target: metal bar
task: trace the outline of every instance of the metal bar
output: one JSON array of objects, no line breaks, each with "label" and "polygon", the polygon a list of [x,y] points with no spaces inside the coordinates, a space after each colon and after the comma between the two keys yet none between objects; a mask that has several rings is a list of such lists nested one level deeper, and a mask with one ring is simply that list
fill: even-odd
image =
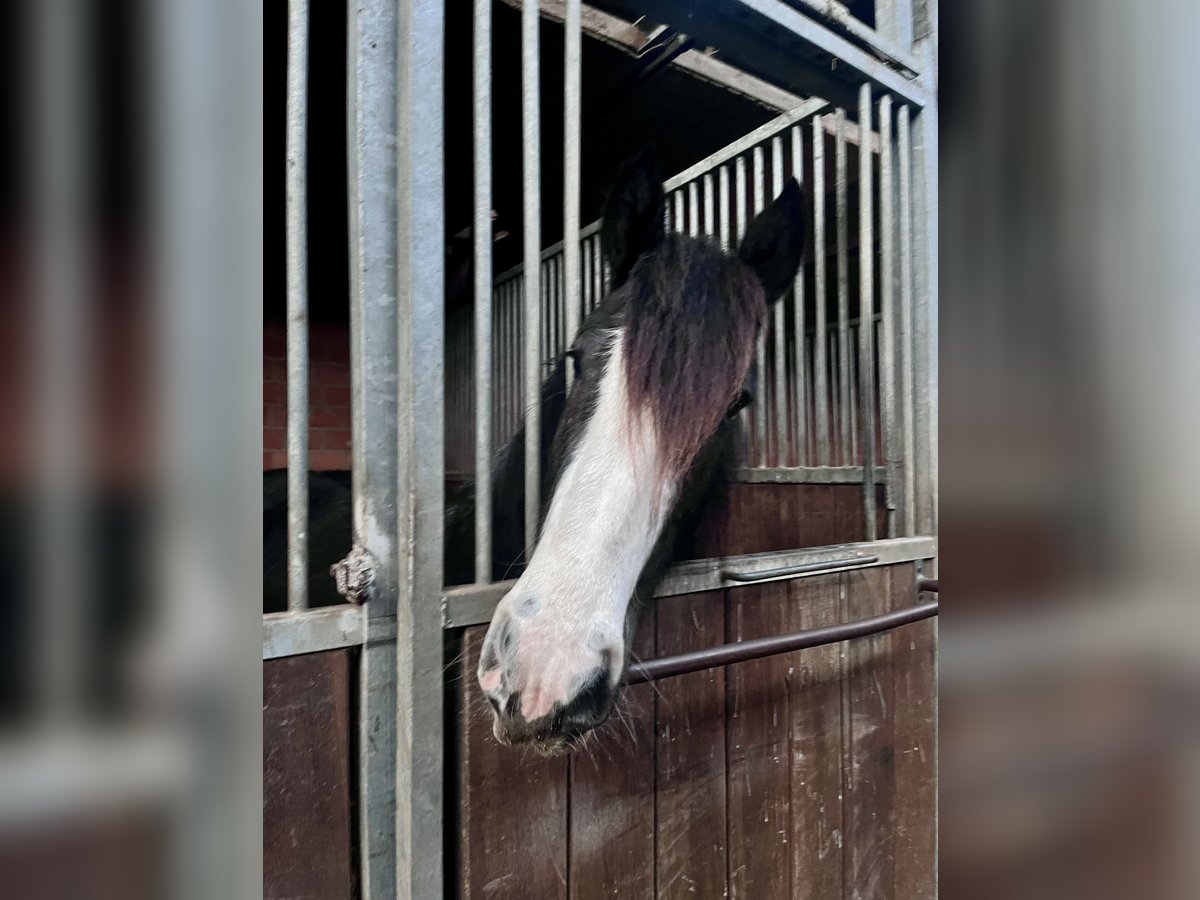
[{"label": "metal bar", "polygon": [[879,102],[881,152],[880,161],[880,314],[881,318],[880,359],[881,424],[884,448],[884,459],[888,474],[886,493],[888,537],[896,536],[897,527],[896,516],[900,442],[897,405],[895,359],[895,245],[894,148],[892,142],[892,99],[885,95]]},{"label": "metal bar", "polygon": [[673,217],[671,222],[672,230],[679,233],[684,233],[685,225],[685,201],[683,190],[680,189],[673,192],[671,196],[672,202]]},{"label": "metal bar", "polygon": [[308,323],[307,250],[307,155],[306,151],[309,29],[309,10],[307,0],[292,0],[288,5],[286,238],[287,268],[287,390],[288,608],[297,611],[307,608],[308,508]]},{"label": "metal bar", "polygon": [[917,582],[917,590],[927,592],[938,593],[939,589],[939,581],[935,578],[919,578]]},{"label": "metal bar", "polygon": [[[753,406],[755,426],[756,450],[756,457],[760,466],[767,465],[768,442],[767,429],[767,393],[768,387],[765,370],[766,342],[766,323],[757,336],[755,356],[756,383],[759,396]],[[752,208],[753,216],[744,214],[739,231],[739,242],[744,237],[750,223],[765,206],[765,173],[763,148],[760,144],[752,150],[753,183]],[[773,297],[766,297],[767,303],[772,303],[779,298]]]},{"label": "metal bar", "polygon": [[593,266],[594,292],[594,303],[599,304],[602,300],[604,295],[603,284],[603,255],[599,237],[592,238]]},{"label": "metal bar", "polygon": [[[859,164],[859,367],[862,449],[864,471],[863,502],[867,540],[873,540],[877,537],[875,469],[876,458],[875,439],[874,307],[874,214],[872,154],[861,145],[858,152]],[[864,133],[870,133],[872,125],[872,98],[870,84],[865,84],[860,87],[859,108],[859,126]]]},{"label": "metal bar", "polygon": [[703,176],[704,218],[702,232],[706,237],[715,237],[714,182],[713,176],[710,171]]},{"label": "metal bar", "polygon": [[[781,0],[737,0],[737,3],[793,36],[819,49],[838,61],[839,69],[843,67],[858,76],[868,79],[879,87],[923,106],[930,101],[929,94],[922,84],[896,71],[887,62],[898,64],[899,60],[880,61],[876,56],[858,47],[839,35],[802,14]],[[874,52],[882,55],[889,53],[885,47],[872,47]]]},{"label": "metal bar", "polygon": [[[919,532],[936,534],[938,518],[938,449],[937,445],[938,391],[937,351],[938,347],[938,130],[936,105],[929,105],[922,109],[915,124],[917,130],[913,144],[915,237],[914,247],[915,281],[913,322],[914,328],[914,369],[916,381],[914,435],[918,453],[916,457],[916,525]],[[928,39],[924,42],[926,52],[933,52]]]},{"label": "metal bar", "polygon": [[[931,559],[937,552],[937,541],[931,537],[917,537],[752,554],[685,562],[671,567],[654,589],[653,596],[657,598],[725,589],[736,590],[741,586],[725,579],[723,573],[731,567],[744,572],[755,572],[813,562],[825,563],[850,557],[878,560],[857,564],[856,569]],[[447,589],[442,598],[445,629],[488,623],[491,619],[496,605],[513,586],[513,580],[484,586],[465,586]],[[798,577],[815,577],[812,573],[801,573]]]},{"label": "metal bar", "polygon": [[633,685],[732,664],[873,635],[938,615],[938,601],[932,601],[908,609],[895,611],[849,623],[783,635],[750,640],[648,661],[630,666],[623,679],[624,684]]},{"label": "metal bar", "polygon": [[844,464],[855,463],[851,450],[851,422],[853,415],[850,392],[849,337],[848,281],[847,262],[847,164],[844,131],[844,111],[840,107],[837,111],[838,132],[835,139],[835,227],[837,282],[838,338],[838,391],[840,447],[839,456]]},{"label": "metal bar", "polygon": [[687,187],[688,213],[688,226],[687,233],[694,237],[701,234],[700,219],[699,192],[699,185],[698,181],[691,181]]},{"label": "metal bar", "polygon": [[732,160],[736,160],[749,150],[790,127],[811,117],[815,113],[829,105],[827,101],[820,98],[810,98],[792,110],[779,116],[724,147],[667,180],[663,186],[666,191],[673,191],[702,175]]},{"label": "metal bar", "polygon": [[[728,250],[734,253],[744,230],[748,206],[747,195],[747,177],[745,155],[736,157],[734,173],[735,195],[729,223],[729,239]],[[739,459],[747,463],[751,462],[751,451],[754,445],[751,424],[753,416],[750,409],[744,406],[739,413],[741,443]],[[762,386],[756,370],[756,379],[752,393],[761,393]],[[761,397],[755,397],[755,405],[761,404]]]},{"label": "metal bar", "polygon": [[539,17],[537,4],[527,2],[521,10],[522,112],[524,223],[524,264],[525,362],[524,385],[525,455],[525,543],[527,559],[532,556],[537,539],[540,504],[540,363],[537,350],[541,304],[539,292],[540,244],[540,144]]},{"label": "metal bar", "polygon": [[[808,412],[808,388],[807,377],[805,304],[804,287],[804,265],[803,260],[796,276],[793,288],[794,363],[793,368],[794,448],[792,464],[803,465],[807,462]],[[797,182],[803,184],[804,174],[803,132],[799,125],[791,129],[792,170]]]},{"label": "metal bar", "polygon": [[801,564],[747,573],[741,573],[730,570],[723,571],[723,577],[727,580],[739,583],[754,583],[772,580],[777,580],[794,575],[818,573],[878,562],[878,556],[870,557],[852,557],[845,559]]},{"label": "metal bar", "polygon": [[[782,299],[777,299],[774,306],[774,433],[774,465],[784,465],[787,461],[785,455],[788,436],[788,418],[786,381],[787,375],[786,356],[785,305]],[[772,161],[772,194],[777,197],[783,190],[784,171],[783,144],[782,136],[778,135],[772,139],[771,149]]]},{"label": "metal bar", "polygon": [[397,25],[399,70],[395,80],[399,93],[397,129],[389,136],[397,145],[397,369],[397,542],[400,574],[396,608],[397,651],[396,746],[396,897],[430,899],[444,897],[444,717],[443,646],[439,638],[441,615],[437,600],[442,590],[444,525],[444,287],[445,283],[444,162],[444,3],[440,0],[401,0]]},{"label": "metal bar", "polygon": [[730,238],[731,231],[730,222],[730,187],[728,166],[721,165],[718,172],[717,231],[720,248],[727,250],[731,249]]},{"label": "metal bar", "polygon": [[[499,286],[521,276],[524,270],[524,263],[520,262],[496,276],[494,280],[494,286]],[[563,241],[559,241],[542,250],[540,256],[540,261],[545,261],[562,253],[564,246]],[[601,226],[601,221],[597,220],[585,226],[580,231],[581,242],[586,238],[598,233]]]},{"label": "metal bar", "polygon": [[897,136],[899,196],[900,343],[900,358],[902,439],[901,448],[903,472],[903,505],[904,535],[909,536],[916,535],[915,514],[915,460],[914,399],[915,389],[913,347],[912,199],[911,180],[910,114],[907,105],[898,109]]},{"label": "metal bar", "polygon": [[492,225],[491,44],[491,0],[474,0],[473,47],[474,234],[474,342],[476,350],[474,375],[475,403],[475,582],[482,584],[491,581],[492,559],[492,428],[491,399],[493,390],[491,341],[492,325]]},{"label": "metal bar", "polygon": [[831,447],[827,348],[828,344],[825,236],[826,232],[825,195],[824,129],[815,119],[812,126],[813,153],[814,261],[815,322],[814,327],[814,377],[816,445],[816,460],[819,465],[829,465],[831,461]]},{"label": "metal bar", "polygon": [[[380,621],[395,622],[399,573],[397,526],[397,334],[396,317],[398,232],[396,215],[397,165],[397,6],[388,0],[367,0],[348,5],[348,54],[349,208],[353,526],[355,546],[369,555],[374,572],[363,614],[368,630]],[[359,837],[362,893],[365,900],[380,900],[397,896],[396,861],[397,657],[394,638],[367,641],[360,656],[359,725]]]},{"label": "metal bar", "polygon": [[[564,103],[564,217],[563,262],[565,270],[566,322],[566,342],[573,342],[580,326],[579,258],[581,156],[581,0],[565,0]],[[565,367],[566,389],[570,390],[574,376],[574,367],[569,365]]]},{"label": "metal bar", "polygon": [[[743,483],[799,484],[863,484],[863,466],[798,466],[791,467],[753,468],[747,467],[736,469],[733,474],[733,481]],[[884,467],[876,466],[874,474],[877,482],[887,481],[888,473]]]},{"label": "metal bar", "polygon": [[263,660],[362,645],[364,641],[364,609],[357,605],[345,604],[291,613],[268,614],[263,616]]}]

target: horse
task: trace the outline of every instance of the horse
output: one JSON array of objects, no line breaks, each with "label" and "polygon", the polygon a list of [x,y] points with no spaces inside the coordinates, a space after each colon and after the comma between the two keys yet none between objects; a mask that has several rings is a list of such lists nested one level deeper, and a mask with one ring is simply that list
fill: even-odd
[{"label": "horse", "polygon": [[[493,580],[516,576],[516,583],[497,606],[482,646],[476,678],[493,711],[493,735],[504,744],[530,744],[543,753],[563,752],[607,719],[615,703],[632,636],[646,602],[668,566],[682,558],[695,526],[725,485],[735,460],[736,412],[752,401],[751,361],[769,306],[789,288],[800,265],[804,233],[801,189],[794,179],[748,226],[736,253],[728,253],[709,239],[665,233],[665,190],[649,149],[622,164],[605,201],[601,228],[602,247],[611,270],[610,290],[584,322],[567,350],[556,357],[540,391],[540,535],[527,561],[524,543],[524,428],[497,452],[492,481]],[[348,472],[310,473],[310,582],[349,551],[351,508]],[[264,585],[267,608],[283,608],[286,580],[286,483],[282,472],[264,473]],[[445,583],[470,582],[474,552],[474,485],[468,483],[446,500]],[[327,577],[321,603],[333,586]],[[575,376],[568,392],[567,365]]]}]

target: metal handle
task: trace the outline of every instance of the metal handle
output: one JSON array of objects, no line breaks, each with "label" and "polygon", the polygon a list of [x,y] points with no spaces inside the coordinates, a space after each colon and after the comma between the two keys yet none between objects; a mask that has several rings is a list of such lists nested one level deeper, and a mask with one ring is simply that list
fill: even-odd
[{"label": "metal handle", "polygon": [[853,622],[793,633],[741,642],[648,661],[630,666],[623,680],[627,686],[703,670],[711,668],[834,643],[878,633],[938,615],[938,601],[932,601],[921,605]]},{"label": "metal handle", "polygon": [[726,570],[721,573],[723,579],[740,583],[750,583],[789,576],[828,570],[832,571],[852,566],[873,564],[879,561],[879,556],[862,556],[837,560],[814,562],[756,572],[740,573]]}]

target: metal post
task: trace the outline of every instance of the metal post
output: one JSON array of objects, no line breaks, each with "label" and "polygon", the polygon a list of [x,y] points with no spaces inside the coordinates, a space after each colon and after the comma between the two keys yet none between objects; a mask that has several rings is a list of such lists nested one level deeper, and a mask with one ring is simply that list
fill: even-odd
[{"label": "metal post", "polygon": [[913,218],[911,181],[912,161],[910,138],[910,114],[908,105],[901,105],[898,111],[897,134],[899,198],[900,339],[900,356],[902,439],[904,536],[916,535],[915,500],[915,388],[913,346],[913,281],[912,264],[913,244],[912,240]]},{"label": "metal post", "polygon": [[[774,424],[774,465],[779,466],[787,465],[787,460],[785,453],[788,434],[787,416],[785,305],[780,297],[774,304]],[[778,135],[772,139],[771,149],[772,165],[772,195],[777,196],[782,192],[784,173],[783,144],[782,136]]]},{"label": "metal post", "polygon": [[835,227],[837,282],[839,388],[838,395],[840,448],[839,457],[844,465],[854,465],[851,440],[853,411],[851,399],[851,368],[849,362],[849,326],[847,248],[847,169],[845,127],[845,111],[839,107],[836,112],[835,159]]},{"label": "metal post", "polygon": [[880,315],[881,319],[880,362],[881,420],[884,448],[884,457],[888,475],[886,487],[887,531],[889,537],[896,537],[897,522],[896,508],[900,474],[899,445],[899,422],[897,413],[895,335],[895,270],[894,249],[896,230],[894,194],[894,156],[891,97],[885,95],[879,102],[880,132],[880,253],[881,275]]},{"label": "metal post", "polygon": [[397,646],[396,897],[437,899],[443,897],[443,652],[440,598],[443,575],[444,450],[444,101],[444,3],[440,0],[400,0],[397,26],[399,114],[396,130],[387,136],[397,143],[397,323],[397,504],[398,589],[396,611]]},{"label": "metal post", "polygon": [[914,239],[915,289],[913,319],[915,396],[914,405],[914,435],[918,451],[916,459],[916,526],[920,534],[936,534],[938,502],[937,454],[938,376],[937,370],[938,242],[938,131],[936,106],[922,107],[915,123],[916,133],[913,140],[914,208]]},{"label": "metal post", "polygon": [[[794,366],[793,373],[795,418],[794,423],[795,446],[794,465],[799,466],[807,464],[808,408],[808,394],[804,281],[804,268],[803,260],[796,276],[793,290],[794,338]],[[798,125],[791,129],[791,141],[793,176],[802,184],[804,171],[803,136],[802,128]]]},{"label": "metal post", "polygon": [[710,171],[703,176],[704,218],[702,232],[706,237],[713,237],[715,233],[714,202],[714,185],[713,176]]},{"label": "metal post", "polygon": [[537,538],[540,501],[540,362],[538,358],[538,339],[541,302],[539,291],[539,274],[541,251],[540,215],[540,165],[539,8],[538,3],[524,3],[521,10],[522,112],[524,223],[524,284],[525,344],[524,399],[525,439],[525,545],[527,558],[532,555]]},{"label": "metal post", "polygon": [[[565,342],[569,345],[578,333],[580,322],[579,260],[581,141],[581,45],[580,28],[581,0],[565,0],[564,107],[564,212],[563,263],[565,271],[566,331]],[[566,366],[566,387],[569,392],[574,376],[574,366]]]},{"label": "metal post", "polygon": [[863,84],[860,89],[859,104],[860,145],[858,149],[859,173],[859,369],[861,420],[865,528],[866,539],[874,541],[877,536],[875,470],[876,463],[875,438],[875,412],[876,408],[874,326],[873,154],[871,150],[872,116],[872,101],[870,84]]},{"label": "metal post", "polygon": [[[758,465],[763,467],[767,465],[768,442],[767,433],[767,396],[768,388],[765,367],[766,345],[766,329],[765,324],[756,341],[755,364],[758,397],[753,405],[756,443],[756,457]],[[765,172],[763,147],[759,145],[752,150],[753,182],[752,215],[743,215],[739,232],[739,241],[743,238],[750,222],[765,207]],[[766,302],[771,303],[779,298],[768,297]]]},{"label": "metal post", "polygon": [[288,608],[292,612],[307,609],[308,505],[308,351],[307,222],[307,162],[306,145],[309,27],[309,13],[307,0],[292,0],[288,5],[286,234],[287,314]]},{"label": "metal post", "polygon": [[397,419],[395,299],[397,292],[396,152],[397,114],[396,74],[397,32],[396,5],[386,0],[369,0],[348,5],[348,78],[350,287],[353,515],[354,545],[369,555],[375,572],[364,611],[365,636],[360,665],[359,763],[360,845],[362,896],[368,900],[396,897],[396,639],[379,636],[395,620],[398,585],[396,426]]},{"label": "metal post", "polygon": [[475,432],[475,582],[482,584],[490,582],[492,565],[492,430],[491,399],[493,390],[491,341],[492,327],[492,227],[491,77],[491,0],[475,0],[473,32],[474,196],[474,254]]},{"label": "metal post", "polygon": [[[731,252],[736,252],[736,248],[744,231],[748,208],[746,163],[744,155],[740,155],[735,159],[734,180],[734,202],[728,236],[729,240],[728,246]],[[752,414],[749,408],[743,407],[739,415],[742,438],[742,458],[747,466],[753,462],[751,452],[754,446],[751,424]],[[754,406],[761,406],[762,401],[761,393],[764,387],[758,377],[753,391],[760,396],[754,397]]]},{"label": "metal post", "polygon": [[817,464],[823,466],[831,465],[831,450],[827,347],[828,343],[825,235],[826,231],[825,196],[824,128],[818,116],[812,119],[813,161],[814,235],[815,320],[814,325],[814,379]]}]

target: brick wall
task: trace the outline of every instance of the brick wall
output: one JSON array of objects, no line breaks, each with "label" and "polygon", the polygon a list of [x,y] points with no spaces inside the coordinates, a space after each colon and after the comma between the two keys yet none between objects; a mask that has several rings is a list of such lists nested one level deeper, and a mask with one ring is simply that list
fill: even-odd
[{"label": "brick wall", "polygon": [[[351,438],[349,332],[347,324],[311,323],[309,333],[309,465],[312,470],[343,470],[351,468]],[[263,469],[286,468],[286,324],[282,321],[268,321],[264,323],[263,400]]]}]

